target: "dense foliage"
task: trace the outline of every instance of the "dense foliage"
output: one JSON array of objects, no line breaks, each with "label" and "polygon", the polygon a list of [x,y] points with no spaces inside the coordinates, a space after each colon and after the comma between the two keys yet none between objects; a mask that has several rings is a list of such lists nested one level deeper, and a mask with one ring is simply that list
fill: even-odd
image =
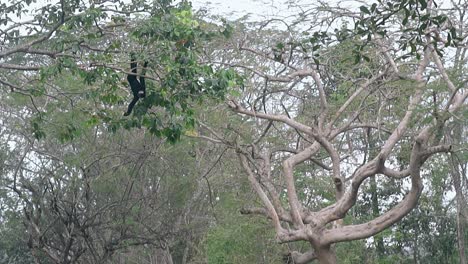
[{"label": "dense foliage", "polygon": [[[365,5],[361,2],[350,5],[288,1],[288,8],[273,17],[245,16],[234,21],[193,8],[189,2],[165,0],[145,1],[8,0],[0,2],[0,263],[310,263],[466,263],[468,230],[467,128],[468,70],[466,1],[380,0]],[[139,101],[131,116],[123,116],[132,95],[127,82],[131,53],[135,53],[139,70],[146,61],[147,97]]]}]

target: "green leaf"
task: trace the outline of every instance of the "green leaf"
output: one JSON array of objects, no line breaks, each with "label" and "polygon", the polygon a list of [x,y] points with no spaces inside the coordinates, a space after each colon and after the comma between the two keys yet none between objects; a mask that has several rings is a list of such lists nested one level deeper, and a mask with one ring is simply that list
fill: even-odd
[{"label": "green leaf", "polygon": [[448,33],[447,36],[447,44],[446,42],[445,47],[447,47],[451,45],[452,38],[450,33]]},{"label": "green leaf", "polygon": [[411,53],[417,52],[416,51],[416,45],[412,42],[409,43],[409,44],[411,48]]},{"label": "green leaf", "polygon": [[278,43],[277,43],[275,47],[280,50],[283,49],[284,49],[285,46],[284,43],[280,42]]},{"label": "green leaf", "polygon": [[354,57],[354,64],[358,64],[361,60],[361,54],[357,53],[356,53]]},{"label": "green leaf", "polygon": [[222,34],[224,37],[229,38],[231,37],[234,31],[234,29],[230,24],[226,24],[225,28],[223,29]]},{"label": "green leaf", "polygon": [[456,39],[457,38],[457,34],[456,29],[457,28],[454,27],[450,28],[450,32],[451,34],[453,39]]},{"label": "green leaf", "polygon": [[361,12],[366,14],[370,14],[370,13],[369,9],[365,6],[360,6],[360,8]]},{"label": "green leaf", "polygon": [[419,28],[420,29],[418,29],[421,34],[423,34],[425,29],[427,28],[427,23],[422,23]]},{"label": "green leaf", "polygon": [[408,17],[405,17],[402,22],[402,25],[405,26],[408,22]]},{"label": "green leaf", "polygon": [[421,10],[423,10],[427,8],[427,4],[426,0],[418,0],[421,5]]}]

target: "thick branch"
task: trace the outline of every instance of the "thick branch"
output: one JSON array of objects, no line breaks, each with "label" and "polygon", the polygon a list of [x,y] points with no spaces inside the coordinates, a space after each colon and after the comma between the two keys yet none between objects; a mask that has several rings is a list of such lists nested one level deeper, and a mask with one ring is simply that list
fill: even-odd
[{"label": "thick branch", "polygon": [[293,174],[294,168],[297,164],[301,163],[308,159],[319,150],[320,146],[319,142],[314,142],[313,144],[299,153],[292,156],[284,161],[282,165],[283,167],[283,171],[286,183],[287,193],[289,202],[291,209],[291,213],[293,220],[294,224],[298,227],[302,227],[304,224],[301,216],[302,208],[297,195],[295,187],[295,183]]},{"label": "thick branch", "polygon": [[343,218],[348,210],[355,204],[360,186],[364,180],[378,172],[380,164],[376,158],[361,167],[356,171],[356,175],[351,183],[351,187],[337,203],[327,207],[319,211],[319,214],[327,216],[320,220],[322,225]]},{"label": "thick branch", "polygon": [[450,90],[450,91],[455,92],[457,89],[453,83],[450,79],[440,59],[439,55],[438,55],[434,52],[432,52],[432,56],[435,63],[439,72],[442,76],[447,85]]},{"label": "thick branch", "polygon": [[298,264],[305,264],[310,262],[316,259],[317,257],[314,251],[315,250],[309,250],[308,252],[302,253],[296,251],[290,252],[289,256],[293,259],[293,263]]},{"label": "thick branch", "polygon": [[298,70],[291,73],[285,76],[277,76],[263,75],[262,77],[266,78],[269,81],[283,82],[285,83],[290,82],[294,79],[298,77],[302,78],[305,77],[309,76],[313,76],[314,72],[315,71],[311,70],[301,69],[303,70]]},{"label": "thick branch", "polygon": [[37,71],[41,69],[41,67],[37,66],[27,66],[14,64],[0,63],[0,68],[14,70],[31,71]]},{"label": "thick branch", "polygon": [[387,73],[385,71],[381,73],[368,80],[357,89],[348,99],[340,108],[336,113],[332,119],[329,124],[329,128],[331,129],[338,119],[353,101],[365,90],[373,83],[377,80],[379,79]]},{"label": "thick branch", "polygon": [[320,135],[314,137],[327,152],[330,157],[332,161],[332,169],[334,184],[335,184],[336,198],[338,200],[342,197],[344,188],[344,180],[341,176],[340,163],[340,159],[339,154],[331,143],[324,137]]},{"label": "thick branch", "polygon": [[398,171],[385,167],[383,167],[380,172],[384,175],[389,177],[397,179],[401,179],[409,176],[410,175],[410,171],[409,169],[401,170],[403,171]]},{"label": "thick branch", "polygon": [[422,152],[423,159],[425,160],[434,154],[444,152],[450,152],[452,148],[452,145],[437,145],[439,146],[434,146],[426,149],[423,151]]},{"label": "thick branch", "polygon": [[431,52],[432,48],[429,44],[426,48],[424,57],[421,61],[415,75],[415,79],[417,83],[416,91],[410,101],[405,115],[393,132],[387,140],[381,150],[379,154],[376,158],[380,159],[381,161],[385,161],[395,145],[401,138],[405,133],[407,128],[410,121],[413,116],[413,113],[420,101],[424,91],[425,83],[423,80],[423,73],[430,61]]},{"label": "thick branch", "polygon": [[16,47],[12,49],[4,51],[5,52],[0,53],[0,58],[2,58],[15,53],[20,52],[27,52],[31,47],[44,41],[50,38],[56,30],[68,20],[71,18],[66,18],[61,21],[54,26],[49,32],[43,35],[43,36],[24,44]]},{"label": "thick branch", "polygon": [[324,131],[324,123],[327,116],[328,110],[328,103],[326,97],[325,90],[323,86],[323,84],[319,75],[315,70],[311,70],[311,75],[315,82],[319,92],[321,109],[319,117],[319,128]]},{"label": "thick branch", "polygon": [[375,39],[376,39],[377,44],[381,47],[381,50],[384,55],[386,60],[390,65],[395,73],[398,74],[400,73],[398,68],[394,60],[390,54],[389,53],[389,48],[384,44],[379,35],[377,35]]},{"label": "thick branch", "polygon": [[414,111],[421,100],[425,84],[421,79],[417,86],[418,86],[414,95],[411,99],[406,112],[405,115],[389,137],[386,141],[379,154],[377,158],[381,159],[381,161],[385,161],[395,145],[401,138],[405,133],[410,120],[413,115]]},{"label": "thick branch", "polygon": [[423,141],[427,140],[427,134],[420,134],[420,138],[416,140],[411,153],[409,170],[411,175],[411,189],[404,199],[396,206],[382,215],[366,223],[357,225],[346,226],[339,228],[324,231],[324,244],[329,244],[338,242],[355,240],[369,237],[378,233],[397,222],[410,212],[416,206],[423,188],[420,176],[420,169],[423,163],[421,154]]},{"label": "thick branch", "polygon": [[[262,215],[267,217],[270,219],[271,219],[270,215],[267,209],[263,208],[252,208],[248,207],[250,208],[242,208],[240,211],[241,214],[250,215],[250,214],[257,215]],[[291,219],[290,215],[286,214],[283,213],[283,214],[278,213],[280,220],[285,222],[292,223],[292,219]]]},{"label": "thick branch", "polygon": [[[298,150],[290,148],[281,147],[279,148],[274,148],[271,152],[271,153],[280,152],[285,152],[292,153],[296,154],[300,152]],[[321,161],[317,159],[312,158],[308,159],[325,170],[331,171],[332,169],[331,167],[325,164]]]},{"label": "thick branch", "polygon": [[280,197],[275,187],[272,183],[271,170],[271,163],[270,159],[271,155],[270,153],[265,153],[267,154],[261,155],[264,163],[261,169],[262,179],[264,179],[264,181],[263,182],[269,193],[273,204],[278,214],[282,215],[284,212],[283,206],[282,208]]},{"label": "thick branch", "polygon": [[256,178],[249,165],[247,159],[244,154],[239,154],[239,157],[242,165],[247,174],[249,180],[252,186],[261,200],[264,204],[267,209],[269,217],[271,218],[275,227],[277,234],[280,234],[284,232],[283,227],[282,229],[281,224],[277,213],[274,207],[266,194],[263,190]]},{"label": "thick branch", "polygon": [[286,124],[302,132],[309,134],[312,132],[312,128],[296,121],[290,118],[285,115],[278,115],[268,114],[252,111],[250,111],[242,107],[235,102],[233,101],[228,101],[227,103],[230,108],[234,111],[238,113],[247,115],[253,117],[258,118],[275,121],[281,122]]}]

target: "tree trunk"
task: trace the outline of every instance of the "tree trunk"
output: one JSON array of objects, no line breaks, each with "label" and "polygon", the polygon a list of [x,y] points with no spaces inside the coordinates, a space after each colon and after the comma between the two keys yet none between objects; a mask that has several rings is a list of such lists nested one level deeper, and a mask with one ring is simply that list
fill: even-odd
[{"label": "tree trunk", "polygon": [[181,264],[186,264],[189,256],[189,243],[187,242],[185,246],[183,255],[182,262]]},{"label": "tree trunk", "polygon": [[466,253],[466,246],[464,237],[465,233],[465,224],[463,220],[463,214],[461,213],[462,207],[463,206],[459,203],[457,206],[458,210],[457,215],[457,235],[459,254],[460,260],[460,264],[467,264],[465,251]]},{"label": "tree trunk", "polygon": [[[467,264],[465,233],[465,230],[467,222],[467,216],[465,215],[466,209],[466,202],[465,198],[463,194],[463,183],[464,179],[463,175],[466,175],[466,169],[463,168],[463,165],[457,157],[452,154],[451,158],[452,164],[451,174],[456,195],[456,206],[457,212],[456,216],[457,224],[457,240],[459,256],[460,259],[459,264]],[[453,131],[453,140],[455,144],[461,144],[463,141],[462,130],[462,126],[458,123]]]},{"label": "tree trunk", "polygon": [[[376,177],[370,177],[370,182],[371,202],[372,214],[374,218],[380,216],[379,203],[377,192],[377,186]],[[367,162],[371,161],[377,155],[376,150],[375,144],[375,140],[371,133],[371,129],[367,129],[368,151],[368,158]],[[382,236],[374,236],[376,249],[379,258],[385,256],[385,248],[383,238]]]},{"label": "tree trunk", "polygon": [[415,234],[413,244],[414,244],[413,249],[413,260],[414,264],[418,264],[419,262],[419,253],[418,255],[419,250],[418,239],[418,234],[419,230],[415,232]]},{"label": "tree trunk", "polygon": [[173,264],[173,262],[172,257],[170,253],[169,248],[166,247],[165,249],[156,249],[155,251],[156,263],[159,264]]},{"label": "tree trunk", "polygon": [[459,264],[465,264],[467,263],[466,259],[466,255],[465,232],[466,219],[463,213],[466,205],[462,190],[461,183],[461,176],[459,172],[460,164],[452,158],[452,173],[453,181],[456,193],[457,212],[456,216],[457,224],[457,241],[460,261]]},{"label": "tree trunk", "polygon": [[317,259],[320,264],[336,264],[336,256],[334,250],[330,247],[332,246],[323,246],[316,249]]},{"label": "tree trunk", "polygon": [[[378,217],[380,215],[379,204],[377,193],[377,183],[374,175],[373,177],[370,177],[370,184],[371,200],[372,214],[374,218]],[[375,241],[376,245],[376,250],[379,257],[381,257],[385,256],[385,248],[383,238],[382,236],[374,236]]]}]

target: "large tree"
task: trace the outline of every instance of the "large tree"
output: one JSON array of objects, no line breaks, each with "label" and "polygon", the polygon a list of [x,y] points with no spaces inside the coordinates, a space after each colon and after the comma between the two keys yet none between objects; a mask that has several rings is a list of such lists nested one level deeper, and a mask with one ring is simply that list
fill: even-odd
[{"label": "large tree", "polygon": [[[216,70],[209,65],[199,63],[201,49],[206,41],[217,36],[227,35],[227,31],[196,19],[188,1],[133,1],[129,3],[117,0],[107,1],[81,1],[59,0],[46,4],[34,0],[9,1],[0,5],[0,85],[3,97],[19,94],[29,97],[34,107],[36,118],[31,127],[37,138],[45,136],[40,127],[40,122],[46,122],[48,113],[56,112],[54,101],[64,98],[70,100],[70,108],[79,108],[88,115],[90,122],[105,123],[114,131],[121,127],[147,127],[155,136],[166,137],[172,141],[179,140],[184,127],[193,125],[193,112],[191,108],[193,103],[201,102],[204,97],[222,97],[234,76],[231,71]],[[132,73],[130,69],[130,57],[133,52],[140,69],[148,61],[148,68],[146,72],[147,96],[136,108],[134,118],[122,118],[124,107],[117,106],[130,102],[126,95],[130,91],[124,77]],[[72,129],[62,135],[64,139],[73,138],[76,133]],[[83,97],[91,100],[79,105],[74,104],[75,100]],[[70,83],[75,83],[76,90],[64,92]],[[71,80],[64,80],[64,76],[71,76]],[[39,101],[38,96],[45,100]]]},{"label": "large tree", "polygon": [[208,176],[218,171],[219,157],[226,151],[190,141],[181,141],[175,146],[155,137],[145,129],[129,131],[121,130],[115,133],[109,133],[105,125],[86,124],[86,114],[74,112],[72,123],[81,130],[78,136],[64,142],[59,135],[62,127],[67,127],[68,120],[59,114],[41,127],[48,137],[38,140],[28,131],[29,119],[20,115],[28,108],[14,100],[4,100],[1,105],[0,120],[2,125],[0,136],[0,216],[2,224],[0,228],[0,254],[2,263],[130,263],[146,261],[150,263],[187,263],[193,255],[194,245],[212,220],[210,209],[211,192],[206,196]]},{"label": "large tree", "polygon": [[[198,235],[186,226],[193,226],[202,231],[211,218],[197,217],[206,214],[206,178],[212,171],[218,157],[205,155],[204,146],[195,146],[193,142],[182,143],[178,148],[163,145],[166,139],[172,142],[179,140],[184,127],[193,126],[193,107],[205,97],[222,97],[232,75],[231,71],[216,70],[209,65],[199,63],[201,48],[206,40],[224,35],[222,30],[196,19],[187,1],[175,3],[171,1],[76,1],[58,0],[45,3],[38,1],[3,1],[0,5],[0,134],[0,186],[1,220],[6,223],[0,230],[1,236],[11,238],[11,243],[2,244],[1,256],[7,261],[66,263],[110,263],[148,260],[159,263],[172,263],[174,259],[186,262],[190,257],[191,239],[177,239],[192,236],[194,241]],[[130,56],[133,51],[140,66],[148,61],[147,80],[147,97],[139,103],[132,116],[123,118],[129,91],[128,82],[122,82],[130,72]],[[30,248],[31,254],[18,254],[19,249]],[[136,131],[118,130],[122,128],[147,127]],[[209,153],[216,154],[218,150],[211,147]]]},{"label": "large tree", "polygon": [[[271,221],[279,243],[305,241],[310,251],[291,250],[287,257],[295,263],[306,263],[317,258],[322,263],[336,263],[334,247],[337,243],[372,237],[378,254],[389,253],[385,238],[377,235],[409,214],[419,203],[424,184],[433,187],[435,196],[440,195],[440,181],[435,177],[425,181],[436,164],[451,161],[457,203],[459,255],[464,253],[463,226],[466,222],[464,159],[462,145],[465,134],[467,85],[466,66],[466,2],[453,2],[450,6],[438,7],[433,0],[390,0],[348,9],[340,5],[288,2],[296,16],[277,17],[256,23],[233,23],[222,28],[196,18],[187,2],[157,1],[80,1],[58,0],[43,5],[33,0],[9,1],[0,4],[0,105],[3,110],[0,129],[1,179],[2,219],[10,219],[1,236],[24,230],[18,223],[21,217],[34,256],[15,255],[15,245],[26,246],[15,240],[6,245],[14,257],[40,262],[46,259],[57,263],[114,261],[114,257],[129,261],[148,256],[148,261],[171,262],[168,248],[183,247],[179,252],[181,262],[187,261],[192,241],[177,240],[177,235],[196,236],[188,227],[213,224],[212,217],[200,222],[195,216],[207,213],[207,204],[230,203],[223,196],[214,198],[207,176],[213,171],[212,166],[227,157],[225,149],[233,149],[258,199],[250,199],[241,213],[262,215]],[[129,84],[120,82],[129,74],[130,51],[136,52],[139,65],[148,60],[148,95],[128,118],[123,117]],[[157,140],[147,134],[178,141],[185,129],[186,135],[222,145],[221,150],[208,145],[181,145],[179,150],[167,148],[178,157],[168,158]],[[218,261],[226,258],[218,251],[232,244],[207,241],[207,248]],[[227,100],[206,111],[196,106],[207,97]],[[228,242],[222,227],[209,233],[207,239],[215,238]],[[230,251],[228,259],[251,260],[270,259],[252,255],[238,259]],[[262,240],[262,236],[238,234],[240,228],[234,240],[253,239]],[[190,156],[196,158],[195,168],[182,166]],[[419,230],[432,225],[422,223],[403,230]],[[117,128],[145,128],[127,133]],[[441,199],[434,199],[433,209],[444,203]],[[413,223],[419,216],[416,211],[407,221]],[[227,170],[218,175],[235,179]],[[304,243],[297,243],[289,249],[303,248]],[[131,246],[140,246],[127,254],[123,253]],[[437,230],[447,230],[442,221]],[[424,200],[420,210],[430,207]],[[216,37],[233,35],[231,40]],[[437,158],[430,167],[426,161]],[[197,179],[185,177],[193,172]],[[195,126],[195,116],[202,120]],[[417,243],[418,237],[407,238]],[[243,187],[231,191],[244,192]]]},{"label": "large tree", "polygon": [[[274,18],[257,24],[251,23],[236,27],[234,38],[239,41],[225,45],[222,53],[214,51],[212,59],[221,65],[235,68],[245,76],[246,81],[241,94],[229,98],[225,104],[240,118],[227,126],[230,131],[202,125],[201,137],[211,136],[211,141],[227,145],[236,151],[241,165],[262,205],[244,208],[241,213],[264,215],[272,221],[279,243],[307,241],[312,248],[306,252],[290,252],[295,263],[306,263],[317,258],[320,263],[336,263],[333,244],[367,238],[384,231],[410,213],[418,204],[424,185],[425,163],[437,153],[451,153],[460,157],[462,147],[447,140],[446,132],[453,122],[463,121],[465,101],[468,95],[466,69],[466,3],[453,3],[450,8],[441,8],[433,1],[415,1],[379,1],[371,5],[348,9],[321,4],[308,6],[301,3],[297,5],[300,15],[293,18]],[[360,195],[367,195],[371,201],[372,217],[353,219],[352,211],[358,201],[363,201]],[[388,188],[396,191],[389,201],[378,200],[375,189]],[[376,237],[378,252],[385,253],[383,240]],[[370,188],[363,188],[366,180],[370,180]]]}]

